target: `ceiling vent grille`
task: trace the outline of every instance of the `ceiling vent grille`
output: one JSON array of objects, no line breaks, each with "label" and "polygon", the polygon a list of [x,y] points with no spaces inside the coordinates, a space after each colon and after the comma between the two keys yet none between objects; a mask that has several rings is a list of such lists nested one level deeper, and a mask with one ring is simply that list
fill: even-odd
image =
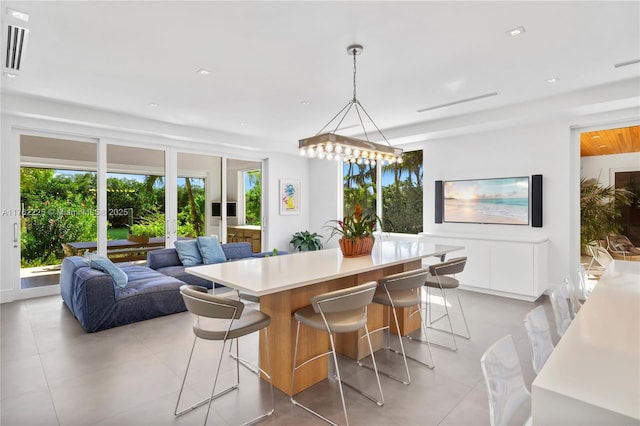
[{"label": "ceiling vent grille", "polygon": [[30,30],[12,25],[7,25],[6,54],[5,69],[14,72],[16,72],[20,70],[23,53],[27,40],[29,31]]}]

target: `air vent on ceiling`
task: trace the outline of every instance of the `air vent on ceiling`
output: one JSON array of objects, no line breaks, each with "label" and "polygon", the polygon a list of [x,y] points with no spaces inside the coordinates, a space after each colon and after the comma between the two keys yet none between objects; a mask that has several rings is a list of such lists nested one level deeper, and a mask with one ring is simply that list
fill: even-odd
[{"label": "air vent on ceiling", "polygon": [[24,48],[26,44],[29,31],[28,29],[23,28],[12,25],[6,25],[6,32],[7,36],[6,43],[6,58],[4,66],[5,70],[13,72],[16,72],[20,70],[21,64],[23,57]]},{"label": "air vent on ceiling", "polygon": [[498,92],[489,93],[473,97],[455,101],[439,105],[421,109],[417,110],[417,112],[425,112],[434,110],[455,105],[459,104],[473,101],[489,97],[498,95]]}]

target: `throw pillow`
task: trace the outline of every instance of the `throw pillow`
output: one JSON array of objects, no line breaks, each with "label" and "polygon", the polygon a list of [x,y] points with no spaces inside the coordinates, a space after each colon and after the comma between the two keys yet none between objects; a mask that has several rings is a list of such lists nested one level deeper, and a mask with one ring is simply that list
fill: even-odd
[{"label": "throw pillow", "polygon": [[178,240],[174,243],[178,256],[180,260],[184,266],[193,266],[198,265],[203,263],[203,260],[196,239],[191,239],[189,240]]},{"label": "throw pillow", "polygon": [[197,241],[200,252],[202,256],[203,262],[205,264],[221,263],[227,260],[224,252],[218,240],[218,236],[198,236]]},{"label": "throw pillow", "polygon": [[91,268],[99,270],[108,274],[111,276],[114,282],[117,287],[122,288],[126,287],[128,280],[126,273],[107,258],[103,256],[94,253],[89,256],[85,257],[85,261],[88,260],[88,264]]}]

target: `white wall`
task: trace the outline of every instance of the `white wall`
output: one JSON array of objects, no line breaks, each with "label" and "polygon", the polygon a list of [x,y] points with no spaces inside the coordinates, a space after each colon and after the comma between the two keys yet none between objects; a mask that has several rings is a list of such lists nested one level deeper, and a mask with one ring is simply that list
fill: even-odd
[{"label": "white wall", "polygon": [[309,222],[309,231],[318,233],[323,236],[322,240],[324,248],[331,247],[338,247],[338,238],[335,237],[330,240],[330,232],[323,226],[330,220],[336,220],[342,216],[342,197],[339,197],[343,190],[342,167],[342,163],[326,160],[318,160],[308,159],[309,167],[309,174],[314,177],[310,181],[309,193],[311,198],[311,204]]},{"label": "white wall", "polygon": [[[263,246],[267,252],[275,247],[279,250],[292,251],[292,247],[289,243],[293,233],[309,229],[309,220],[310,212],[314,205],[310,204],[310,184],[307,159],[296,155],[283,155],[270,155],[267,162],[267,174],[263,179],[267,184],[267,188],[263,192],[263,198],[264,208],[267,213],[265,235],[267,240]],[[280,215],[279,209],[280,205],[279,183],[281,179],[292,179],[300,181],[301,200],[300,198],[300,214]]]}]

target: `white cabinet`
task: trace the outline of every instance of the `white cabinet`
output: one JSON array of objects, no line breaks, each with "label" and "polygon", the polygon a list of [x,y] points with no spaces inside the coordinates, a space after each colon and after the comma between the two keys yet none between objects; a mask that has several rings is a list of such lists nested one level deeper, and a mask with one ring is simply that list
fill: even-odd
[{"label": "white cabinet", "polygon": [[527,300],[535,300],[547,289],[548,281],[548,239],[533,240],[510,238],[504,238],[450,234],[430,234],[421,234],[429,241],[436,243],[465,246],[464,250],[455,252],[455,256],[467,256],[468,260],[464,271],[457,276],[462,287],[472,290]]}]

